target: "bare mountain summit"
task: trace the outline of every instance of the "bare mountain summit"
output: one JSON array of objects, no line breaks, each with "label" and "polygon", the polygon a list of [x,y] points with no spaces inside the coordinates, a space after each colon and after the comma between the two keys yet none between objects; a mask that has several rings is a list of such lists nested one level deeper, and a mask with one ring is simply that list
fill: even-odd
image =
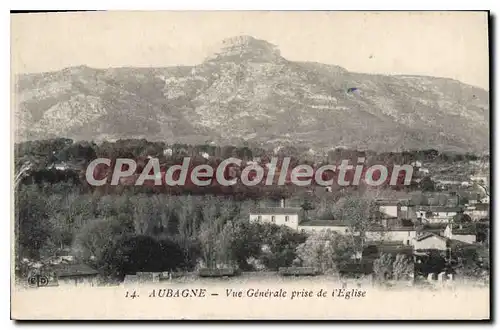
[{"label": "bare mountain summit", "polygon": [[60,71],[18,76],[16,87],[16,130],[18,140],[49,138],[55,136],[98,141],[103,139],[142,138],[170,142],[203,143],[209,140],[221,144],[236,144],[244,140],[265,145],[307,145],[318,148],[327,148],[341,145],[358,149],[389,150],[432,148],[447,150],[483,152],[489,150],[489,108],[487,91],[450,79],[419,76],[397,76],[373,75],[350,72],[339,66],[308,62],[292,62],[282,57],[277,47],[265,41],[246,36],[241,36],[222,41],[220,49],[200,64],[190,67],[93,69],[85,66],[69,68]]}]

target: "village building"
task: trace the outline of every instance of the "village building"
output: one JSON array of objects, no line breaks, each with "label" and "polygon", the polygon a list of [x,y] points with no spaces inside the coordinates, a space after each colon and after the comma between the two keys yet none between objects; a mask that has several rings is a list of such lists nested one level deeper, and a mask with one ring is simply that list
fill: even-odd
[{"label": "village building", "polygon": [[448,222],[452,220],[456,215],[463,212],[462,207],[437,206],[419,206],[416,211],[417,219],[422,222],[433,223]]},{"label": "village building", "polygon": [[[395,242],[404,246],[415,246],[415,249],[445,249],[447,239],[470,244],[476,242],[476,234],[469,227],[465,228],[457,224],[452,224],[455,216],[462,213],[462,207],[438,206],[415,206],[395,200],[377,200],[379,206],[376,214],[377,224],[371,225],[365,232],[366,241]],[[360,232],[352,232],[348,224],[341,219],[317,220],[305,219],[303,210],[298,207],[285,207],[283,200],[280,207],[269,207],[256,209],[250,213],[250,221],[256,221],[264,223],[272,223],[278,225],[282,225],[307,234],[324,231],[332,231],[343,235],[350,234],[358,237]],[[411,219],[413,213],[421,224],[415,227],[416,220]]]},{"label": "village building", "polygon": [[482,174],[477,174],[470,177],[470,179],[471,182],[483,183],[484,184],[488,183],[488,181],[489,181],[487,176]]},{"label": "village building", "polygon": [[413,242],[413,246],[415,251],[424,250],[432,250],[447,251],[447,238],[437,235],[433,233],[425,233],[414,238]]},{"label": "village building", "polygon": [[477,232],[474,226],[458,224],[449,224],[444,231],[443,236],[449,239],[458,241],[470,244],[476,243],[477,238]]},{"label": "village building", "polygon": [[311,220],[309,221],[304,221],[298,226],[298,230],[305,233],[309,233],[320,232],[325,230],[329,230],[341,234],[345,234],[349,232],[349,227],[343,221],[337,220]]},{"label": "village building", "polygon": [[404,245],[408,246],[412,245],[414,239],[417,235],[417,232],[414,226],[393,226],[389,227],[379,226],[372,226],[366,231],[365,235],[366,239],[372,241],[386,241],[399,242]]},{"label": "village building", "polygon": [[419,233],[423,234],[424,233],[432,233],[440,236],[444,236],[444,232],[448,226],[448,223],[424,223],[420,228]]},{"label": "village building", "polygon": [[99,275],[98,271],[88,265],[84,264],[80,264],[76,263],[74,264],[60,263],[62,264],[51,265],[46,271],[49,273],[54,274],[54,277],[59,285],[73,285],[77,286],[82,285],[89,285],[93,286],[97,285],[98,275]]},{"label": "village building", "polygon": [[289,227],[295,230],[299,230],[299,224],[303,214],[303,210],[301,208],[291,207],[267,207],[263,208],[258,208],[250,212],[249,218],[251,222],[271,223],[278,225],[284,225]]},{"label": "village building", "polygon": [[379,207],[379,212],[385,217],[393,218],[397,218],[400,216],[401,208],[401,203],[397,200],[377,200],[376,202]]},{"label": "village building", "polygon": [[418,171],[418,173],[427,174],[429,174],[429,170],[426,168],[419,168]]},{"label": "village building", "polygon": [[480,202],[480,200],[476,199],[469,199],[468,201],[468,205],[474,205]]},{"label": "village building", "polygon": [[487,204],[480,203],[476,204],[472,207],[468,207],[464,212],[466,214],[470,216],[473,221],[478,221],[489,217],[489,212],[490,204]]},{"label": "village building", "polygon": [[82,165],[83,165],[81,161],[75,161],[71,162],[59,161],[61,162],[56,162],[47,167],[47,169],[54,169],[59,171],[76,170],[76,171],[81,169]]},{"label": "village building", "polygon": [[413,161],[410,165],[414,167],[418,168],[422,167],[422,162],[417,160],[418,161]]},{"label": "village building", "polygon": [[[395,226],[387,227],[380,225],[373,225],[366,230],[365,235],[365,239],[368,241],[387,241],[398,242],[399,244],[408,246],[412,244],[413,240],[417,235],[416,229],[412,226]],[[299,231],[306,233],[311,233],[325,231],[332,231],[344,235],[350,233],[355,236],[359,236],[359,232],[351,232],[349,226],[344,222],[340,220],[313,220],[302,222],[299,226]]]},{"label": "village building", "polygon": [[[302,208],[294,207],[285,207],[285,203],[282,199],[280,207],[272,207],[258,208],[250,212],[249,218],[251,222],[272,223],[278,225],[283,225],[295,230],[305,233],[311,233],[325,231],[332,231],[343,235],[351,232],[349,226],[345,221],[332,219],[326,220],[309,220],[304,219],[304,212]],[[372,241],[396,241],[403,245],[410,246],[417,232],[411,221],[408,222],[412,225],[404,225],[405,220],[401,219],[401,201],[392,201],[378,201],[379,207],[376,217],[380,224],[370,226],[365,233],[365,239]],[[350,233],[357,237],[360,233]]]},{"label": "village building", "polygon": [[173,151],[172,148],[167,148],[163,150],[163,155],[169,157],[167,156],[171,156],[173,155]]}]

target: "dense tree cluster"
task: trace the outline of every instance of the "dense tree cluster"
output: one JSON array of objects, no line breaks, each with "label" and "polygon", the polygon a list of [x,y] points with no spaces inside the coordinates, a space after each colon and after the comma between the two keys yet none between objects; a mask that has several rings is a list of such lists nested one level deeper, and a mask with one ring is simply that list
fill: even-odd
[{"label": "dense tree cluster", "polygon": [[[67,139],[22,142],[15,145],[15,165],[17,170],[28,161],[33,165],[30,172],[15,191],[16,260],[28,259],[41,260],[50,256],[69,253],[96,267],[107,277],[120,280],[126,275],[142,271],[194,270],[198,267],[233,267],[243,270],[276,269],[294,265],[311,266],[326,272],[337,272],[365,249],[363,237],[368,227],[377,221],[373,198],[361,197],[367,195],[359,189],[315,195],[296,187],[252,187],[238,186],[221,188],[207,187],[192,187],[172,188],[169,193],[149,187],[122,187],[116,190],[89,189],[83,183],[81,170],[71,168],[62,172],[51,165],[62,162],[76,164],[81,168],[97,157],[130,158],[147,161],[147,156],[158,157],[163,164],[176,164],[182,157],[189,156],[199,163],[216,162],[232,156],[246,161],[258,157],[269,159],[274,152],[257,147],[245,146],[240,147],[228,146],[220,147],[209,144],[197,146],[149,142],[145,140],[122,140],[97,144],[90,142],[77,142]],[[249,210],[263,203],[274,203],[282,197],[297,199],[306,219],[344,219],[349,225],[350,231],[345,235],[326,232],[308,237],[287,227],[248,222]],[[380,154],[339,149],[331,152],[323,159],[314,159],[305,151],[289,147],[279,150],[278,155],[293,156],[293,163],[334,163],[340,159],[351,159],[355,162],[357,156],[367,157],[369,162],[406,163],[416,159],[437,159],[444,156],[434,150]],[[403,256],[382,256],[374,265],[377,274],[399,279],[407,275],[408,261]],[[199,155],[204,151],[212,155],[209,160]],[[467,223],[471,219],[457,218],[457,222]],[[472,160],[478,157],[464,155]],[[424,181],[429,186],[433,183]]]},{"label": "dense tree cluster", "polygon": [[[98,144],[86,141],[74,141],[70,139],[56,139],[24,142],[15,144],[15,159],[16,171],[28,161],[34,164],[30,172],[33,178],[29,178],[24,181],[30,183],[71,181],[86,185],[84,173],[89,162],[97,158],[110,158],[112,162],[118,158],[126,158],[135,159],[138,164],[137,173],[141,172],[150,157],[158,158],[163,169],[175,164],[181,164],[184,157],[190,157],[192,166],[206,164],[216,167],[221,161],[232,157],[240,159],[244,162],[258,159],[261,164],[266,164],[273,157],[278,157],[278,168],[283,157],[291,157],[289,169],[301,164],[315,165],[317,167],[328,164],[334,164],[339,165],[342,160],[349,160],[352,165],[358,164],[358,159],[364,159],[363,165],[365,169],[372,165],[383,164],[389,169],[388,178],[384,186],[388,186],[392,173],[392,165],[405,165],[417,160],[423,161],[448,162],[471,160],[477,160],[481,157],[470,154],[439,153],[436,149],[378,153],[369,150],[362,151],[339,148],[324,152],[310,153],[310,149],[288,146],[278,149],[267,149],[260,146],[218,146],[211,144],[194,145],[180,144],[168,144],[164,142],[152,142],[145,139],[125,139],[112,142],[105,142]],[[258,187],[250,192],[241,187],[216,187],[212,185],[204,188],[187,186],[180,190],[172,189],[154,189],[172,193],[198,193],[203,194],[210,193],[251,195],[255,190],[260,190],[256,195],[266,195],[280,193],[274,189],[266,189],[269,187]],[[67,163],[71,164],[64,174],[46,169],[58,163]],[[434,190],[434,183],[428,178],[424,178],[419,186],[413,186],[405,188],[421,188],[425,190]],[[399,172],[398,185],[390,187],[396,189],[402,189],[405,173]],[[327,171],[323,176],[323,180],[329,180],[339,173],[331,173]],[[354,174],[354,170],[348,170],[345,177],[347,181],[352,181]],[[373,175],[373,179],[377,180],[380,173],[376,171]]]},{"label": "dense tree cluster", "polygon": [[83,261],[99,268],[108,276],[122,278],[125,274],[140,271],[192,270],[198,266],[209,267],[229,266],[249,270],[261,265],[266,268],[276,270],[280,267],[291,265],[296,256],[295,248],[305,240],[305,236],[286,227],[269,224],[251,223],[247,220],[249,209],[257,204],[253,201],[237,201],[231,198],[216,196],[179,196],[124,193],[120,195],[105,195],[82,193],[70,185],[55,184],[40,187],[35,185],[20,186],[16,196],[16,228],[18,240],[18,258],[29,258],[39,260],[62,253],[71,253]]}]

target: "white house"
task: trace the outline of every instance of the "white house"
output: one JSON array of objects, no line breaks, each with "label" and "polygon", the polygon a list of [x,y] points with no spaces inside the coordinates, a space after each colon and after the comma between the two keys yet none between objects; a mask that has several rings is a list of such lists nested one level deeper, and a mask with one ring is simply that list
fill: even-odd
[{"label": "white house", "polygon": [[274,154],[276,154],[284,147],[280,146],[278,146],[273,149]]},{"label": "white house", "polygon": [[428,172],[430,171],[426,168],[419,168],[418,172],[426,174],[430,173]]},{"label": "white house", "polygon": [[416,210],[417,218],[422,220],[426,222],[433,223],[447,222],[452,220],[454,216],[455,216],[463,210],[459,207],[434,206],[421,206]]},{"label": "white house", "polygon": [[257,221],[263,223],[272,223],[278,225],[284,225],[289,227],[295,230],[299,230],[299,225],[301,217],[303,211],[301,208],[279,207],[269,207],[265,208],[258,208],[250,212],[249,218],[251,222]]},{"label": "white house", "polygon": [[320,232],[324,230],[328,230],[336,232],[340,234],[345,234],[349,232],[349,228],[343,221],[335,220],[313,220],[309,221],[301,222],[297,229],[302,232],[309,233]]},{"label": "white house", "polygon": [[411,166],[419,168],[422,167],[422,162],[421,162],[417,160],[418,161],[415,161],[410,164]]},{"label": "white house", "polygon": [[412,226],[398,226],[386,228],[374,226],[366,231],[365,236],[367,240],[378,241],[398,241],[405,245],[412,245],[414,240],[417,235],[416,229]]},{"label": "white house", "polygon": [[377,203],[379,207],[379,212],[381,212],[384,216],[388,217],[397,218],[401,209],[401,205],[398,201],[384,200],[379,200],[375,203]]},{"label": "white house", "polygon": [[488,181],[488,180],[487,176],[483,175],[473,175],[475,176],[471,176],[470,179],[471,182],[480,182],[487,183]]},{"label": "white house", "polygon": [[[365,232],[365,239],[369,241],[398,241],[405,245],[411,245],[413,240],[416,236],[416,231],[414,227],[391,227],[387,228],[380,226],[373,226]],[[349,233],[349,226],[345,224],[345,222],[338,220],[313,220],[300,223],[298,229],[303,232],[308,233],[320,232],[329,230],[343,235]],[[359,236],[359,232],[351,233],[355,236]]]},{"label": "white house", "polygon": [[425,234],[418,236],[414,238],[413,243],[414,250],[434,250],[447,251],[447,238],[431,233],[425,233]]},{"label": "white house", "polygon": [[469,226],[464,228],[462,225],[458,225],[456,224],[454,225],[448,225],[444,232],[444,237],[451,239],[460,241],[465,243],[472,244],[476,242],[476,232],[474,228]]},{"label": "white house", "polygon": [[64,171],[70,168],[70,166],[65,162],[60,162],[58,163],[54,163],[49,166],[50,169],[55,169],[60,171]]}]

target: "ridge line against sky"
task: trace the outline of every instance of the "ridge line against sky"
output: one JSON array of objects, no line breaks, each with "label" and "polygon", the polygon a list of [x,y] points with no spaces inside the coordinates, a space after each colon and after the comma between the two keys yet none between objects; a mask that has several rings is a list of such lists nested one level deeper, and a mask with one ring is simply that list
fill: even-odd
[{"label": "ridge line against sky", "polygon": [[234,36],[249,35],[276,45],[284,58],[293,61],[308,61],[341,66],[351,72],[375,74],[432,76],[455,79],[461,82],[489,90],[488,12],[271,12],[266,11],[242,12],[159,12],[110,12],[15,14],[11,15],[11,56],[13,73],[33,73],[55,71],[70,67],[84,65],[95,68],[122,67],[161,67],[200,64],[208,56],[214,53],[221,40]]}]

